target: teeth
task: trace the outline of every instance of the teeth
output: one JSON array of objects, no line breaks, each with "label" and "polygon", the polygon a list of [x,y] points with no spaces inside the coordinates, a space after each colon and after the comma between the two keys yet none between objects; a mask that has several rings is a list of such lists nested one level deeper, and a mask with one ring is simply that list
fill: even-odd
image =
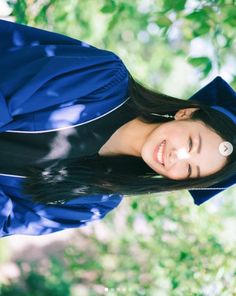
[{"label": "teeth", "polygon": [[163,164],[164,163],[163,160],[163,155],[164,141],[160,146],[160,148],[158,150],[157,157],[159,162]]}]

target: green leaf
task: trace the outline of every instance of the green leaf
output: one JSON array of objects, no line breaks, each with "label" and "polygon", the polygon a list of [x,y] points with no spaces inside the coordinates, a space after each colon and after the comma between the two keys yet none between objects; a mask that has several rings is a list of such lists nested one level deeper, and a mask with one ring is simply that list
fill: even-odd
[{"label": "green leaf", "polygon": [[55,22],[65,22],[68,15],[68,13],[66,12],[61,12],[63,13],[55,17]]},{"label": "green leaf", "polygon": [[146,213],[145,216],[146,217],[148,221],[154,221],[155,219],[153,216],[148,213]]},{"label": "green leaf", "polygon": [[16,22],[18,22],[22,24],[27,24],[28,22],[28,17],[26,12],[27,6],[27,5],[25,0],[21,0],[23,1],[17,1],[14,6],[14,9],[12,15],[16,17]]},{"label": "green leaf", "polygon": [[205,7],[201,9],[199,9],[194,11],[189,14],[185,15],[185,19],[190,20],[194,22],[199,23],[199,24],[203,22],[207,23],[211,17],[216,15],[214,10],[210,7]]},{"label": "green leaf", "polygon": [[199,11],[195,11],[185,16],[186,19],[194,21],[198,23],[198,22],[203,20],[206,19],[207,15],[205,11],[203,10],[197,10]]},{"label": "green leaf", "polygon": [[166,0],[164,1],[164,5],[163,7],[165,11],[175,10],[176,11],[180,11],[184,9],[185,8],[186,0],[174,0],[176,1],[170,0]]},{"label": "green leaf", "polygon": [[164,15],[160,15],[156,20],[156,24],[160,27],[169,27],[172,23],[172,22],[168,17]]},{"label": "green leaf", "polygon": [[192,58],[189,58],[187,59],[189,63],[195,67],[199,68],[202,72],[202,74],[206,77],[208,75],[212,68],[212,64],[211,60],[207,57],[196,57]]},{"label": "green leaf", "polygon": [[111,21],[110,21],[108,26],[107,29],[109,33],[115,26],[119,21],[121,16],[122,11],[126,10],[125,9],[125,6],[121,4],[118,7],[117,5],[117,9],[116,11],[113,15]]},{"label": "green leaf", "polygon": [[226,16],[231,17],[236,17],[236,9],[235,5],[228,5],[223,7],[222,8],[222,14],[223,12]]},{"label": "green leaf", "polygon": [[209,58],[207,57],[195,57],[193,58],[188,58],[188,62],[194,66],[200,66],[208,62],[209,60]]},{"label": "green leaf", "polygon": [[108,33],[109,32],[114,28],[117,23],[118,23],[120,14],[117,12],[112,16],[111,22],[110,20],[109,24],[107,28]]},{"label": "green leaf", "polygon": [[47,23],[47,11],[51,4],[49,3],[45,5],[40,9],[40,11],[36,17],[35,18],[36,23]]},{"label": "green leaf", "polygon": [[227,40],[225,45],[224,48],[231,48],[233,45],[234,39],[229,37],[225,35],[224,36],[226,39]]},{"label": "green leaf", "polygon": [[209,74],[212,69],[212,62],[209,60],[208,64],[207,62],[203,70],[203,71],[205,77]]},{"label": "green leaf", "polygon": [[208,33],[209,32],[211,28],[208,24],[203,22],[203,23],[200,24],[198,28],[194,29],[193,30],[193,35],[196,37],[201,36]]},{"label": "green leaf", "polygon": [[232,82],[229,84],[233,87],[232,88],[236,89],[236,75],[235,75]]},{"label": "green leaf", "polygon": [[230,16],[232,17],[227,17],[224,21],[224,23],[227,23],[233,27],[235,27],[236,25],[236,16]]},{"label": "green leaf", "polygon": [[115,2],[111,1],[110,3],[103,6],[100,10],[101,12],[106,13],[112,13],[116,10],[116,6]]},{"label": "green leaf", "polygon": [[186,0],[176,0],[172,2],[174,3],[174,8],[176,11],[180,11],[184,9],[185,8]]},{"label": "green leaf", "polygon": [[137,209],[138,207],[138,202],[137,201],[133,201],[131,204],[131,206],[133,209]]}]

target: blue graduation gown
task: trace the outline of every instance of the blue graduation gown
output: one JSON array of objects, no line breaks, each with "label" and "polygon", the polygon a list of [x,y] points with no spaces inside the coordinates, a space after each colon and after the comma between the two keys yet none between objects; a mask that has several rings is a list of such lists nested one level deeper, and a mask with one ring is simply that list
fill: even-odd
[{"label": "blue graduation gown", "polygon": [[[105,115],[118,107],[127,99],[128,91],[129,72],[119,57],[111,51],[98,49],[84,42],[59,34],[11,22],[0,20],[0,108],[1,112],[0,123],[0,132],[23,131],[27,132],[50,131],[86,123]],[[67,228],[75,228],[83,226],[95,220],[100,220],[110,211],[119,205],[122,199],[122,194],[102,195],[92,195],[76,198],[63,205],[47,205],[32,202],[30,197],[23,194],[21,190],[24,177],[15,175],[0,174],[0,237],[16,234],[37,235],[49,234]],[[63,111],[69,106],[78,106],[79,103],[86,110],[81,117],[69,117],[65,115],[63,120]]]}]

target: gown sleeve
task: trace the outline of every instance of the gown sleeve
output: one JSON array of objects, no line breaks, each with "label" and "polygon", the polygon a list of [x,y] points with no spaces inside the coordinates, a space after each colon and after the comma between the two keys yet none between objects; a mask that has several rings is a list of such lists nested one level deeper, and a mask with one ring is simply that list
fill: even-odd
[{"label": "gown sleeve", "polygon": [[17,117],[51,107],[70,102],[87,103],[107,100],[111,100],[116,104],[122,97],[120,92],[127,93],[128,79],[128,71],[122,61],[117,55],[110,51],[97,48],[86,43],[63,35],[24,25],[2,20],[0,20],[0,108],[1,112],[0,121],[0,128],[12,121]]},{"label": "gown sleeve", "polygon": [[21,189],[22,184],[18,177],[9,179],[11,184],[1,186],[0,193],[0,237],[10,236],[15,234],[36,236],[40,235],[44,235],[70,228],[79,228],[81,227],[102,219],[111,211],[119,205],[122,200],[123,196],[118,194],[100,195],[88,195],[76,198],[69,201],[62,205],[47,205],[40,203],[35,203],[31,201],[30,197],[22,194]]}]

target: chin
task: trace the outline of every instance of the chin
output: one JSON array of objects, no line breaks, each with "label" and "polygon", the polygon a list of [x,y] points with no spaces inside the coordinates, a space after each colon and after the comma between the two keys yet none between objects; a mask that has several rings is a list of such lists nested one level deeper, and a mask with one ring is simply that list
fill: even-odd
[{"label": "chin", "polygon": [[153,170],[159,174],[159,172],[157,167],[158,163],[157,165],[151,157],[150,159],[150,156],[145,157],[141,156],[144,162]]}]

